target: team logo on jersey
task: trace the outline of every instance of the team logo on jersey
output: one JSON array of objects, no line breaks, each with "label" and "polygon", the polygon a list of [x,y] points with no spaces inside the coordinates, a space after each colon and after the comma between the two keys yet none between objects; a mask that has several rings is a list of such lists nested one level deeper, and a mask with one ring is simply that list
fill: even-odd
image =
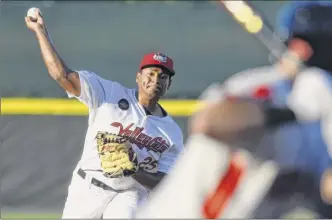
[{"label": "team logo on jersey", "polygon": [[128,126],[124,127],[122,123],[118,122],[112,122],[111,126],[119,128],[119,130],[118,135],[128,137],[130,143],[136,144],[138,148],[142,149],[143,148],[159,153],[162,153],[166,151],[170,146],[167,142],[166,140],[161,137],[152,137],[144,133],[143,134],[144,127],[142,127],[134,126],[134,123],[129,124]]},{"label": "team logo on jersey", "polygon": [[118,103],[118,107],[122,110],[128,110],[129,108],[129,102],[125,99],[120,99]]},{"label": "team logo on jersey", "polygon": [[167,56],[164,54],[160,53],[156,53],[155,55],[154,53],[153,59],[163,63],[166,63],[167,61]]}]

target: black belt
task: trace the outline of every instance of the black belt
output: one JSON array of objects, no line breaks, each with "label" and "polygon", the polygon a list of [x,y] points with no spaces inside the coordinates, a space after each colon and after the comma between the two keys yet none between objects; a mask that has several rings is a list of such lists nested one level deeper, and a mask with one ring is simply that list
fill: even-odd
[{"label": "black belt", "polygon": [[[105,190],[119,191],[120,190],[116,190],[102,182],[94,178],[92,178],[91,181],[92,184],[96,186]],[[85,179],[87,174],[86,173],[84,170],[80,169],[77,172],[80,177],[84,179]]]}]

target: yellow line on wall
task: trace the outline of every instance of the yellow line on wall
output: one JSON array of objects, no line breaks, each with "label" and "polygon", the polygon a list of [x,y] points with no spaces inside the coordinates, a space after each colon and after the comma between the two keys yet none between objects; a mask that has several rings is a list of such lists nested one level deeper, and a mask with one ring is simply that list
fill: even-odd
[{"label": "yellow line on wall", "polygon": [[[0,107],[2,115],[48,115],[79,116],[88,114],[88,110],[86,106],[78,101],[74,99],[43,98],[42,99],[36,98],[1,98],[1,107]],[[166,110],[170,115],[175,116],[179,116],[186,117],[191,115],[198,108],[197,100],[163,100],[159,102]]]}]

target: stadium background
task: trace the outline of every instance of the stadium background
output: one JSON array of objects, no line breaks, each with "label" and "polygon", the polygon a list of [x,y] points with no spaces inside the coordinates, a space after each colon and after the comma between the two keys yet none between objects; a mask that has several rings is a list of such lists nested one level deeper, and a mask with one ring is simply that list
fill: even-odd
[{"label": "stadium background", "polygon": [[[28,8],[33,6],[41,8],[52,37],[60,54],[71,68],[93,70],[103,77],[118,81],[129,87],[135,87],[135,74],[142,54],[152,51],[163,51],[174,58],[177,73],[174,78],[172,88],[165,99],[167,107],[187,136],[186,124],[192,108],[185,100],[195,100],[204,89],[213,82],[222,82],[225,78],[238,71],[268,63],[268,52],[255,38],[244,31],[216,2],[200,1],[185,2],[167,1],[161,2],[153,1],[129,1],[109,2],[105,1],[67,2],[43,1],[34,2],[24,1],[0,1],[0,49],[0,88],[2,100],[2,115],[0,123],[1,187],[1,208],[2,216],[13,217],[26,216],[41,217],[58,217],[62,210],[72,172],[81,154],[87,124],[86,109],[75,102],[62,103],[59,99],[66,98],[65,94],[49,77],[43,63],[35,37],[25,26],[24,17]],[[261,10],[272,25],[282,1],[254,1],[254,5]]]}]

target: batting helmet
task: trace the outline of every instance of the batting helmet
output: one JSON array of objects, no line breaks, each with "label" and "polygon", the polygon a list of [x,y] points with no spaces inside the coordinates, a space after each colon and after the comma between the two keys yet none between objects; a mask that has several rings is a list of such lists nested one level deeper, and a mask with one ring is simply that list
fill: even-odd
[{"label": "batting helmet", "polygon": [[276,23],[276,35],[282,39],[287,46],[292,38],[298,38],[304,40],[309,44],[314,52],[312,56],[304,63],[308,66],[318,67],[332,73],[332,60],[331,56],[332,50],[332,1],[294,1],[285,5],[279,12]]},{"label": "batting helmet", "polygon": [[285,41],[286,41],[295,35],[301,35],[299,36],[307,35],[311,36],[315,35],[332,36],[332,1],[294,1],[289,3],[282,7],[277,16],[276,25],[276,34],[280,37]]}]

